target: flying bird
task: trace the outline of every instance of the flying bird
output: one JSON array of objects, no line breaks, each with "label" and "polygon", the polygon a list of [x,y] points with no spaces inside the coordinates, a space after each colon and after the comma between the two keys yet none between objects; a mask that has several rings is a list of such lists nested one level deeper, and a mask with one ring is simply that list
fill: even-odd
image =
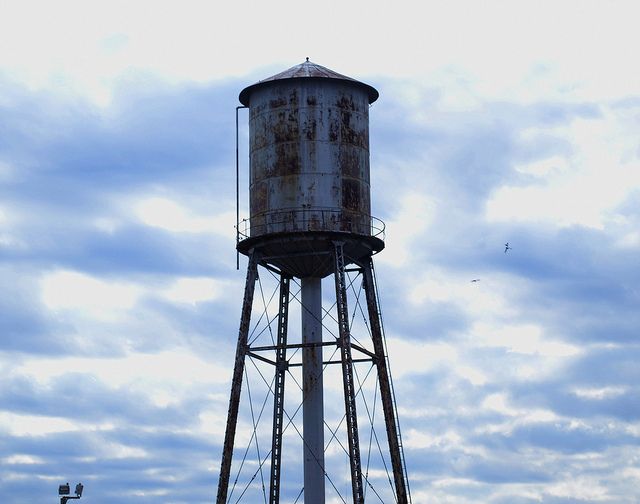
[{"label": "flying bird", "polygon": [[479,279],[473,279],[472,278],[471,283],[479,282],[481,280]]},{"label": "flying bird", "polygon": [[508,242],[506,243],[505,244],[505,248],[504,253],[507,253],[508,250],[512,249],[512,247],[510,247]]}]

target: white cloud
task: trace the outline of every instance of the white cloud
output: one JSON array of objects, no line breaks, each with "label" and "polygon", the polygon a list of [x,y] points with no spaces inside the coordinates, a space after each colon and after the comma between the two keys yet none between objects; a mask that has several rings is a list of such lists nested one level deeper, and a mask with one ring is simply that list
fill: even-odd
[{"label": "white cloud", "polygon": [[616,246],[622,248],[640,248],[640,232],[636,231],[633,231],[622,235],[615,243]]},{"label": "white cloud", "polygon": [[182,232],[191,233],[209,233],[232,234],[235,218],[231,211],[211,216],[202,216],[196,215],[188,209],[169,199],[158,197],[150,197],[136,203],[134,212],[141,221],[148,226],[160,228],[169,231],[178,233]]},{"label": "white cloud", "polygon": [[507,298],[514,288],[524,289],[527,285],[523,285],[517,279],[509,278],[497,273],[492,273],[492,278],[480,278],[478,282],[472,282],[473,278],[469,276],[463,276],[459,271],[431,268],[410,280],[412,286],[409,290],[408,302],[417,307],[427,303],[451,303],[461,307],[465,312],[476,317],[507,315],[513,311]]},{"label": "white cloud", "polygon": [[185,277],[176,279],[171,286],[162,291],[162,296],[174,302],[193,304],[206,301],[211,301],[219,298],[223,291],[223,286],[214,279],[206,277],[192,278]]},{"label": "white cloud", "polygon": [[622,395],[626,392],[627,388],[625,387],[605,387],[601,388],[577,388],[572,391],[577,396],[583,398],[591,399],[600,400],[608,398],[615,397]]},{"label": "white cloud", "polygon": [[402,267],[410,260],[412,246],[422,235],[432,222],[434,215],[434,203],[423,195],[416,192],[410,192],[399,197],[400,207],[392,218],[385,221],[385,252],[379,256],[378,261],[398,267]]},{"label": "white cloud", "polygon": [[455,431],[449,430],[440,435],[432,435],[428,433],[411,429],[403,437],[403,442],[412,449],[438,448],[445,449],[458,448],[463,445],[463,438]]},{"label": "white cloud", "polygon": [[[214,410],[205,410],[198,415],[199,425],[199,431],[213,437],[221,442],[223,438],[223,432],[220,426],[226,424],[227,418],[227,411],[218,409]],[[227,396],[223,402],[223,403],[227,401]]]},{"label": "white cloud", "polygon": [[555,172],[565,172],[569,169],[568,160],[564,157],[557,155],[544,159],[521,165],[515,167],[516,171],[526,174],[532,175],[540,178],[544,178],[549,176]]},{"label": "white cloud", "polygon": [[77,272],[66,270],[60,270],[44,275],[41,281],[42,299],[46,307],[51,310],[68,310],[81,312],[85,315],[99,319],[111,318],[133,307],[143,292],[142,288],[132,283],[113,281],[108,281]]},{"label": "white cloud", "polygon": [[471,478],[457,477],[445,477],[443,478],[439,478],[434,481],[433,484],[436,487],[479,487],[483,484]]},{"label": "white cloud", "polygon": [[443,343],[429,344],[422,344],[394,338],[387,338],[387,342],[392,363],[398,363],[398,365],[392,365],[392,371],[394,376],[399,378],[407,374],[421,373],[425,373],[456,364],[458,357],[458,353],[455,346]]},{"label": "white cloud", "polygon": [[608,490],[596,479],[585,476],[571,479],[551,484],[547,487],[546,491],[553,496],[563,498],[579,499],[591,502],[607,501],[611,502]]},{"label": "white cloud", "polygon": [[539,355],[545,357],[568,357],[577,355],[582,351],[579,347],[546,338],[542,328],[533,324],[504,325],[506,324],[494,325],[483,322],[476,322],[470,332],[470,337],[477,345],[491,347],[501,347],[506,349],[510,352],[529,355]]},{"label": "white cloud", "polygon": [[[533,3],[475,2],[449,2],[430,5],[430,16],[414,15],[418,6],[414,1],[398,1],[391,10],[386,3],[372,2],[364,13],[359,3],[333,3],[333,8],[306,10],[313,24],[296,22],[302,11],[299,3],[283,0],[276,3],[278,19],[288,30],[273,30],[274,7],[270,4],[253,4],[251,16],[245,16],[241,5],[232,3],[222,6],[199,0],[191,1],[188,9],[178,3],[164,2],[161,8],[153,1],[94,3],[67,0],[50,4],[33,1],[13,2],[0,21],[0,32],[13,43],[0,48],[0,65],[31,86],[65,88],[83,92],[98,102],[106,105],[119,76],[133,69],[140,69],[171,81],[204,80],[248,73],[264,62],[283,65],[301,62],[305,56],[342,72],[350,69],[357,75],[390,75],[430,81],[447,68],[466,75],[471,94],[504,99],[534,100],[544,96],[569,96],[577,100],[635,94],[634,80],[628,76],[628,60],[620,56],[620,48],[638,46],[634,2],[617,1],[614,6],[570,1],[546,7]],[[329,25],[335,34],[350,34],[330,45],[319,35]],[[253,37],[237,37],[237,19],[242,19],[242,29]],[[305,40],[304,54],[291,45],[291,40]],[[233,40],[234,51],[211,49],[224,47]],[[386,33],[386,37],[371,37],[370,33]],[[343,51],[348,43],[354,51]],[[338,9],[341,16],[332,15]]]},{"label": "white cloud", "polygon": [[554,223],[559,226],[566,227],[577,224],[600,229],[603,227],[600,209],[590,204],[590,195],[585,186],[574,180],[575,185],[566,182],[560,185],[550,184],[543,187],[502,187],[495,192],[492,198],[487,204],[487,217],[489,221],[500,221],[504,222],[525,221]]},{"label": "white cloud", "polygon": [[640,484],[640,468],[632,467],[631,467],[624,470],[622,476],[626,479],[631,479],[636,480],[636,484]]},{"label": "white cloud", "polygon": [[456,374],[457,374],[471,383],[472,385],[479,386],[485,385],[489,381],[485,373],[478,369],[470,366],[456,366],[454,370]]},{"label": "white cloud", "polygon": [[20,455],[15,455],[4,458],[3,462],[7,464],[24,464],[28,465],[39,464],[43,463],[43,460],[39,457],[24,455],[18,454]]},{"label": "white cloud", "polygon": [[507,405],[507,399],[505,394],[499,393],[489,395],[485,398],[482,404],[483,408],[498,412],[505,415],[510,416],[516,416],[517,414],[516,410],[508,406]]},{"label": "white cloud", "polygon": [[137,447],[133,447],[118,443],[111,443],[107,445],[103,445],[103,456],[111,458],[121,459],[136,458],[144,458],[148,456],[148,453],[144,450]]},{"label": "white cloud", "polygon": [[28,377],[43,385],[55,378],[68,373],[79,373],[93,376],[110,387],[119,387],[135,384],[145,388],[150,395],[154,396],[159,404],[166,400],[166,387],[185,387],[207,383],[225,383],[231,378],[227,368],[222,368],[215,363],[206,360],[195,353],[184,349],[175,349],[152,353],[131,353],[119,358],[71,357],[49,358],[29,358],[13,368],[12,373]]},{"label": "white cloud", "polygon": [[541,222],[561,227],[579,225],[602,230],[608,224],[618,220],[617,207],[635,190],[640,189],[640,159],[636,156],[637,138],[633,133],[632,124],[618,111],[607,110],[602,118],[576,120],[568,126],[556,130],[558,136],[567,140],[574,151],[568,158],[555,156],[526,165],[514,167],[518,171],[534,175],[539,179],[535,184],[524,186],[503,186],[496,189],[486,204],[486,217],[489,222],[507,222],[520,221]]},{"label": "white cloud", "polygon": [[501,392],[488,395],[481,403],[481,409],[489,411],[496,412],[509,418],[498,423],[488,423],[476,426],[475,431],[479,434],[483,434],[488,433],[492,434],[499,433],[506,435],[510,435],[518,427],[543,424],[548,424],[560,421],[562,419],[551,410],[535,408],[517,408],[511,405],[507,394]]},{"label": "white cloud", "polygon": [[80,427],[73,421],[62,418],[47,416],[18,414],[4,411],[0,413],[0,431],[8,432],[13,436],[35,436],[55,433],[75,431]]},{"label": "white cloud", "polygon": [[89,322],[122,320],[132,315],[132,311],[144,297],[157,297],[172,303],[195,305],[199,303],[219,300],[227,287],[224,282],[208,277],[171,277],[159,284],[156,280],[147,284],[116,280],[109,280],[70,270],[58,270],[43,275],[40,282],[41,298],[46,308],[54,312],[66,314]]}]

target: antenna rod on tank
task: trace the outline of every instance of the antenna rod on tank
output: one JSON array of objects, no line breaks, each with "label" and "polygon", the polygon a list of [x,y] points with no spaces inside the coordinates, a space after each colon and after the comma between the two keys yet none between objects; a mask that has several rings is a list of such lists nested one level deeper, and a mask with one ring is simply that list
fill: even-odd
[{"label": "antenna rod on tank", "polygon": [[[245,106],[237,106],[236,109],[236,177],[236,246],[240,242],[239,221],[240,223],[239,214],[239,128],[238,109],[249,108]],[[236,247],[236,263],[237,270],[239,270],[239,252]]]}]

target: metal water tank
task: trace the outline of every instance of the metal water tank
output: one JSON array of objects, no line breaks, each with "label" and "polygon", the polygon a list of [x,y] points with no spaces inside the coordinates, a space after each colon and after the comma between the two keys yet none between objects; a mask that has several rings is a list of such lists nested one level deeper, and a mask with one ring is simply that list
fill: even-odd
[{"label": "metal water tank", "polygon": [[[249,108],[250,164],[250,219],[245,238],[250,238],[249,242],[239,246],[241,251],[251,245],[268,245],[271,252],[297,252],[310,246],[322,249],[322,240],[337,232],[369,249],[381,249],[381,242],[365,239],[379,234],[380,226],[372,225],[370,187],[369,144],[369,107],[378,97],[378,92],[371,86],[306,60],[300,64],[245,88],[239,95],[240,102]],[[280,238],[296,236],[284,246]]]}]

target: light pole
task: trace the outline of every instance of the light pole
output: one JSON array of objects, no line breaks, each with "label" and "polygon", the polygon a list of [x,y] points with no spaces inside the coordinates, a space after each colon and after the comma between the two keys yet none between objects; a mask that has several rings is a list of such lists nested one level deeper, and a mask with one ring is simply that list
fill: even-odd
[{"label": "light pole", "polygon": [[68,500],[76,499],[80,499],[82,495],[83,489],[83,485],[80,483],[77,484],[75,488],[75,496],[70,496],[70,487],[69,482],[63,485],[59,485],[60,504],[66,504]]}]

